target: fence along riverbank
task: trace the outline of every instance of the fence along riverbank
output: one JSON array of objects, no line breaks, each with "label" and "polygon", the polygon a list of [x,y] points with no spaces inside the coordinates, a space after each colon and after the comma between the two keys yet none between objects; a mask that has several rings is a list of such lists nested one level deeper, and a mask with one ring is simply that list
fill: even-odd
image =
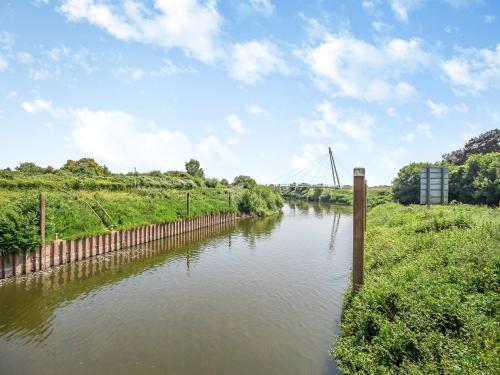
[{"label": "fence along riverbank", "polygon": [[24,275],[89,258],[94,256],[101,255],[141,244],[198,230],[204,228],[229,222],[234,222],[236,218],[236,213],[221,213],[208,215],[196,218],[185,219],[159,224],[153,224],[96,235],[70,240],[56,240],[38,247],[34,251],[0,256],[0,279]]}]

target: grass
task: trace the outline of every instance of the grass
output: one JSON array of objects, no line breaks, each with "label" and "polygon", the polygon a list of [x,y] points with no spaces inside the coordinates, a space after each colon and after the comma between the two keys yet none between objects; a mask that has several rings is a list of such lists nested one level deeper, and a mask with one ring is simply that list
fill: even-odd
[{"label": "grass", "polygon": [[374,208],[369,212],[365,251],[365,284],[356,296],[350,291],[346,294],[341,336],[335,340],[333,353],[344,374],[488,374],[499,373],[500,359],[499,330],[500,217],[498,209],[466,205],[434,206],[429,210],[421,206],[403,206],[396,204],[386,204]]},{"label": "grass", "polygon": [[[189,217],[197,217],[212,213],[235,212],[258,216],[266,216],[278,213],[282,205],[281,197],[272,188],[256,186],[250,189],[220,183],[216,180],[193,177],[181,172],[171,172],[155,176],[142,176],[114,175],[107,177],[78,177],[68,173],[61,173],[29,176],[16,173],[0,179],[0,254],[25,250],[30,251],[39,241],[36,229],[38,225],[38,192],[46,191],[46,214],[47,218],[46,235],[47,239],[70,239],[148,224],[168,222],[187,217],[186,194],[190,193],[190,208]],[[231,194],[231,205],[228,199]]]},{"label": "grass", "polygon": [[[282,190],[285,199],[298,200],[304,200],[316,202],[324,202],[345,205],[352,205],[352,189],[333,189],[309,188],[305,187],[303,188],[287,188]],[[390,188],[369,188],[367,197],[369,206],[373,207],[380,204],[391,202],[393,201],[393,196]]]}]

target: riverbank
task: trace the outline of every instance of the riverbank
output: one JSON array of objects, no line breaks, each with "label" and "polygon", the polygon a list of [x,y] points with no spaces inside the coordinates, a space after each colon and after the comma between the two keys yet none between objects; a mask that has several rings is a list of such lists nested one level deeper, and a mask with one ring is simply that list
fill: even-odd
[{"label": "riverbank", "polygon": [[[0,254],[29,252],[41,243],[38,232],[39,218],[38,192],[46,191],[46,240],[68,240],[155,224],[161,224],[178,220],[198,218],[208,215],[232,213],[260,216],[266,216],[278,213],[282,206],[281,196],[270,188],[257,186],[246,188],[218,183],[211,187],[209,179],[193,178],[179,172],[175,176],[144,176],[137,179],[137,188],[134,184],[135,176],[119,176],[84,178],[78,179],[71,175],[15,176],[11,178],[0,178],[0,221]],[[172,185],[185,188],[168,188]],[[189,193],[189,212],[187,201]]]},{"label": "riverbank", "polygon": [[433,206],[430,210],[422,206],[403,206],[396,204],[386,204],[369,211],[365,251],[365,284],[355,297],[350,290],[345,297],[342,333],[334,345],[334,355],[343,373],[402,373],[421,374],[464,373],[496,373],[500,349],[498,342],[500,238],[500,217],[498,209],[466,205]]},{"label": "riverbank", "polygon": [[[319,202],[336,204],[341,205],[352,205],[352,189],[335,189],[327,188],[329,189],[303,187],[297,188],[289,187],[291,188],[283,188],[282,191],[283,197],[288,200],[303,200],[311,202]],[[369,207],[373,207],[381,204],[388,203],[393,201],[393,195],[391,189],[389,188],[368,188],[368,193],[367,198]]]}]

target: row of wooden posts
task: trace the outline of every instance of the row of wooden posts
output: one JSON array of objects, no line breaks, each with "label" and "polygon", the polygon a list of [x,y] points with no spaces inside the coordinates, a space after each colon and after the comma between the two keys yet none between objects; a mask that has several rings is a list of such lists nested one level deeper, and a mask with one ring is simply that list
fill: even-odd
[{"label": "row of wooden posts", "polygon": [[[236,221],[236,213],[226,213],[212,214],[195,218],[190,218],[159,224],[152,224],[130,229],[126,229],[72,240],[54,240],[47,244],[45,234],[45,194],[40,192],[40,246],[29,253],[12,254],[0,257],[0,279],[26,274],[99,255],[169,237],[228,222]],[[187,198],[187,212],[189,217],[189,192]]]},{"label": "row of wooden posts", "polygon": [[359,290],[363,284],[364,278],[364,240],[366,228],[367,206],[368,208],[367,199],[368,186],[365,177],[365,168],[361,167],[356,167],[353,171],[353,253],[352,276],[352,287],[355,292]]}]

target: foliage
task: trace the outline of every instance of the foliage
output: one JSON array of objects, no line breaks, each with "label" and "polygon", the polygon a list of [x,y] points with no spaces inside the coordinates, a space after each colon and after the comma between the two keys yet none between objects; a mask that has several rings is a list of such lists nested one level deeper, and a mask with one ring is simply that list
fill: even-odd
[{"label": "foliage", "polygon": [[365,251],[365,284],[356,295],[350,291],[346,294],[341,336],[334,343],[334,354],[343,374],[497,374],[500,349],[498,344],[500,291],[499,277],[500,265],[500,217],[498,209],[460,205],[433,207],[429,210],[420,206],[402,206],[395,204],[386,204],[369,211]]},{"label": "foliage", "polygon": [[45,173],[46,170],[32,162],[23,162],[25,163],[20,163],[15,169],[17,172],[22,173],[28,175],[32,175],[41,174]]},{"label": "foliage", "polygon": [[[291,187],[282,190],[283,197],[286,199],[295,200],[304,200],[318,202],[323,202],[344,205],[348,205],[352,204],[352,188],[333,189],[329,188],[314,188],[304,187],[298,188]],[[368,188],[368,205],[371,207],[381,204],[394,201],[391,189],[388,187],[383,188],[377,187],[377,188]]]},{"label": "foliage", "polygon": [[106,166],[102,165],[102,166],[98,163],[92,158],[82,158],[76,161],[68,160],[61,168],[61,170],[64,170],[76,175],[81,176],[89,176],[87,177],[96,176],[104,176],[110,174],[110,173]]},{"label": "foliage", "polygon": [[396,178],[394,179],[392,187],[395,200],[403,204],[408,204],[419,203],[420,199],[420,178],[421,168],[430,165],[430,163],[424,163],[420,162],[418,163],[412,163],[403,167],[399,170]]},{"label": "foliage", "polygon": [[255,180],[248,176],[240,175],[234,178],[233,185],[236,186],[247,188],[252,188],[256,186],[257,184]]},{"label": "foliage", "polygon": [[11,252],[20,252],[24,251],[31,252],[34,248],[40,244],[39,227],[39,210],[38,201],[34,195],[20,197],[19,199],[6,207],[0,213],[0,254],[5,255]]},{"label": "foliage", "polygon": [[459,201],[465,203],[486,204],[491,205],[498,205],[500,201],[500,152],[481,155],[472,155],[463,165],[451,167],[449,179],[450,199]]},{"label": "foliage", "polygon": [[192,176],[200,177],[204,177],[204,172],[202,167],[201,169],[200,163],[198,160],[192,159],[190,161],[185,163],[186,172]]},{"label": "foliage", "polygon": [[493,129],[469,140],[462,149],[456,150],[442,156],[444,160],[450,164],[456,165],[460,165],[464,164],[469,156],[477,154],[485,154],[493,152],[500,152],[500,129]]},{"label": "foliage", "polygon": [[269,215],[278,212],[283,205],[283,202],[280,194],[269,188],[258,187],[245,190],[237,204],[238,210],[242,213],[249,215],[255,215],[261,217]]}]

